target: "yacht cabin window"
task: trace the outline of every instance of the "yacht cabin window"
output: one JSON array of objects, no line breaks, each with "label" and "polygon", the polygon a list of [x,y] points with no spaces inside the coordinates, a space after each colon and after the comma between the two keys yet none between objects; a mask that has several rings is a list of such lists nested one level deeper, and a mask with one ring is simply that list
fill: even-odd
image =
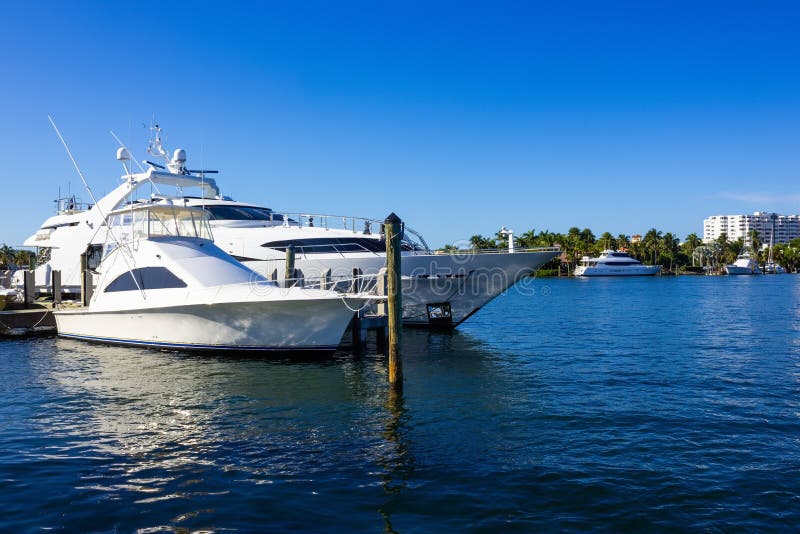
[{"label": "yacht cabin window", "polygon": [[278,214],[267,208],[248,206],[222,205],[206,205],[205,209],[211,220],[246,220],[277,221],[282,222],[284,218],[283,214]]},{"label": "yacht cabin window", "polygon": [[146,267],[142,268],[138,268],[120,275],[107,286],[104,291],[109,292],[135,291],[141,289],[145,290],[173,288],[186,288],[187,284],[167,269],[163,267]]}]

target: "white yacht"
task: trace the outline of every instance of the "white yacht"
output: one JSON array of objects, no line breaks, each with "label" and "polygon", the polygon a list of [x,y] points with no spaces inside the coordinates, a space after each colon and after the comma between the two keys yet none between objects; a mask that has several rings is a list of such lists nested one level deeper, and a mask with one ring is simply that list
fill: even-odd
[{"label": "white yacht", "polygon": [[574,271],[575,276],[591,277],[594,276],[651,276],[660,273],[661,266],[652,266],[643,264],[629,255],[628,253],[611,250],[604,250],[599,257],[595,258],[584,256],[579,265]]},{"label": "white yacht", "polygon": [[250,270],[214,245],[206,214],[202,209],[179,206],[168,203],[142,203],[111,212],[103,232],[106,240],[99,265],[94,266],[98,275],[97,285],[88,307],[58,310],[54,312],[59,336],[114,344],[139,345],[165,349],[207,350],[332,352],[336,349],[353,315],[353,310],[366,302],[367,296],[345,296],[330,290],[282,287]]},{"label": "white yacht", "polygon": [[732,264],[725,265],[725,272],[729,275],[750,275],[761,274],[761,273],[757,260],[750,255],[749,251],[745,250],[740,254],[738,255],[736,261]]},{"label": "white yacht", "polygon": [[[266,278],[281,280],[283,276],[287,247],[295,248],[297,275],[305,279],[330,278],[374,277],[385,265],[385,246],[382,221],[345,216],[280,213],[255,204],[236,202],[222,195],[215,180],[208,177],[213,171],[194,171],[186,168],[186,151],[179,149],[169,158],[157,132],[149,152],[164,159],[164,164],[146,162],[150,167],[139,174],[127,174],[119,187],[98,201],[98,206],[64,210],[47,220],[24,244],[37,247],[43,261],[36,271],[36,284],[40,291],[47,292],[50,285],[49,272],[60,269],[63,290],[78,293],[80,284],[80,255],[87,250],[90,256],[100,249],[97,232],[104,222],[100,213],[140,202],[179,202],[188,207],[198,207],[207,210],[216,245]],[[561,251],[556,247],[510,252],[498,251],[461,251],[447,255],[432,252],[421,236],[406,226],[403,233],[402,284],[403,322],[410,326],[455,327],[495,297],[558,255]],[[197,191],[193,198],[186,196],[190,191]]]}]

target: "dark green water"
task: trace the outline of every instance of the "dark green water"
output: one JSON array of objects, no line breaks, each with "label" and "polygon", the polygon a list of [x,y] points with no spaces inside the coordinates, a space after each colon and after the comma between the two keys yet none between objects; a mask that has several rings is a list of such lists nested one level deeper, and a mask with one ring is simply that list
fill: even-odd
[{"label": "dark green water", "polygon": [[100,346],[51,338],[0,343],[3,377],[0,393],[0,531],[151,532],[160,530],[404,532],[586,530],[795,530],[800,524],[800,276],[533,281],[524,294],[514,290],[474,316],[455,334],[404,331],[405,392],[399,399],[387,393],[385,357],[342,355],[323,361],[213,357]]}]

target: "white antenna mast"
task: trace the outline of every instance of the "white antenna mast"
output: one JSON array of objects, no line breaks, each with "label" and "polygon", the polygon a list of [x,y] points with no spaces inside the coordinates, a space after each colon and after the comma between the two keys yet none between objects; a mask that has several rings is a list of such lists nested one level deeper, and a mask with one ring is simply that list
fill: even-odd
[{"label": "white antenna mast", "polygon": [[[102,209],[99,205],[83,173],[79,167],[67,144],[51,116],[48,113],[48,119],[58,136],[77,172],[90,196],[94,205],[97,209],[103,219],[107,222],[107,218]],[[125,254],[120,254],[125,262],[137,288],[139,289],[144,299],[146,299],[145,291],[140,286],[138,281],[132,271],[132,269]],[[117,247],[121,249],[123,248],[115,236],[110,226],[108,226],[108,232]]]}]

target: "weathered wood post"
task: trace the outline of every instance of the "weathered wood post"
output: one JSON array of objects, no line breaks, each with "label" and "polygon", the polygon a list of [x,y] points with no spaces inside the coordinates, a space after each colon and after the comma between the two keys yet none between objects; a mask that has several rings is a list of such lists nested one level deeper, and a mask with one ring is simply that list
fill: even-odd
[{"label": "weathered wood post", "polygon": [[403,382],[402,362],[399,349],[400,336],[402,323],[401,280],[401,244],[402,222],[396,214],[392,213],[384,220],[387,266],[388,327],[389,331],[389,360],[388,367],[389,383],[394,389],[401,390]]},{"label": "weathered wood post", "polygon": [[24,293],[23,297],[24,307],[26,308],[35,301],[35,275],[34,271],[26,270],[23,275],[23,289]]},{"label": "weathered wood post", "polygon": [[87,254],[83,253],[80,257],[81,265],[80,286],[81,292],[81,301],[83,306],[88,306],[91,300],[93,289],[93,276],[91,271],[88,267],[87,258]]},{"label": "weathered wood post", "polygon": [[332,273],[331,269],[326,269],[322,274],[320,282],[320,289],[326,290],[331,286]]},{"label": "weathered wood post", "polygon": [[295,271],[295,249],[294,245],[287,245],[285,253],[286,253],[285,272],[285,287],[291,287],[294,285]]},{"label": "weathered wood post", "polygon": [[53,307],[57,306],[61,304],[62,287],[61,280],[61,270],[53,270],[51,274],[53,302]]}]

